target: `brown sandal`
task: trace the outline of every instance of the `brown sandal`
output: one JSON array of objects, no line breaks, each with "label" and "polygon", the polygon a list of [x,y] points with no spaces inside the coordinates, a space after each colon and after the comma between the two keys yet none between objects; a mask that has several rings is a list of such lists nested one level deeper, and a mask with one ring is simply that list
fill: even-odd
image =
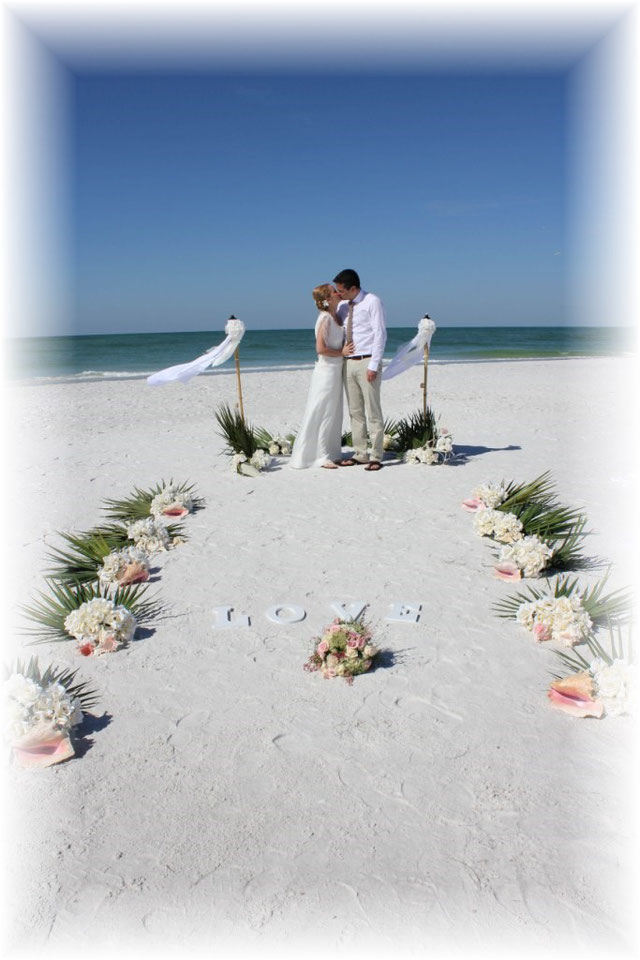
[{"label": "brown sandal", "polygon": [[347,466],[358,465],[358,461],[355,460],[351,458],[343,460],[339,461],[338,462],[338,466],[347,467]]},{"label": "brown sandal", "polygon": [[369,463],[365,466],[365,470],[369,471],[376,472],[382,469],[382,464],[378,461],[369,461]]}]

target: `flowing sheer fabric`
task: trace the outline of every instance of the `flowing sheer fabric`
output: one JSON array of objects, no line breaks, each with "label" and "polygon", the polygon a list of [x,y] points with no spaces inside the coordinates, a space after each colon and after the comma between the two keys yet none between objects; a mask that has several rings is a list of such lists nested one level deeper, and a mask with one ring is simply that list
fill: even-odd
[{"label": "flowing sheer fabric", "polygon": [[[340,458],[343,411],[343,357],[328,357],[320,355],[315,365],[305,411],[299,432],[296,437],[290,461],[291,468],[302,469],[321,465]],[[329,313],[321,312],[316,323],[316,335],[323,324],[325,345],[331,349],[341,350],[344,340],[344,330]]]}]

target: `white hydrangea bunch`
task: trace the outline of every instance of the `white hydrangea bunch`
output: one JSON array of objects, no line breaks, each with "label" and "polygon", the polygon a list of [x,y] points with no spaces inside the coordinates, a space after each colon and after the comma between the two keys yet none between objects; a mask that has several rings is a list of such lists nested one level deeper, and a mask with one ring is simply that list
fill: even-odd
[{"label": "white hydrangea bunch", "polygon": [[171,546],[171,539],[165,524],[156,518],[150,517],[133,522],[127,526],[127,537],[134,541],[135,547],[150,555],[169,550]]},{"label": "white hydrangea bunch", "polygon": [[397,441],[395,437],[391,434],[385,433],[383,437],[383,450],[393,450],[397,448]]},{"label": "white hydrangea bunch", "polygon": [[444,432],[440,434],[435,445],[435,450],[439,453],[443,454],[447,456],[451,454],[453,450],[453,436],[447,432]]},{"label": "white hydrangea bunch", "polygon": [[150,507],[150,512],[152,516],[159,517],[163,515],[164,511],[173,507],[184,510],[189,514],[193,509],[193,501],[191,495],[187,492],[183,490],[179,490],[176,485],[169,485],[153,498]]},{"label": "white hydrangea bunch", "polygon": [[496,485],[490,483],[486,484],[482,484],[475,488],[472,493],[472,497],[481,501],[487,508],[494,509],[502,503],[503,503],[506,497],[506,491],[503,483]]},{"label": "white hydrangea bunch", "polygon": [[415,464],[421,463],[428,465],[439,462],[439,454],[431,447],[426,445],[421,447],[416,448],[406,451],[404,458],[404,462]]},{"label": "white hydrangea bunch", "polygon": [[149,573],[149,555],[142,550],[134,546],[124,548],[117,551],[113,551],[104,558],[103,564],[99,571],[99,582],[105,585],[118,585],[128,570],[132,565],[137,565],[139,569]]},{"label": "white hydrangea bunch", "polygon": [[590,664],[590,671],[597,686],[598,696],[603,700],[606,714],[610,716],[617,716],[631,712],[635,682],[635,668],[621,659],[617,659],[609,666],[602,659],[597,659]]},{"label": "white hydrangea bunch", "polygon": [[66,631],[77,640],[81,653],[86,655],[112,652],[133,639],[137,625],[136,619],[130,611],[122,605],[116,605],[113,601],[106,598],[98,597],[84,603],[65,618],[64,625]]},{"label": "white hydrangea bunch", "polygon": [[271,458],[267,452],[261,449],[257,449],[249,461],[250,465],[259,470],[267,469],[271,463]]},{"label": "white hydrangea bunch", "polygon": [[70,697],[63,685],[55,682],[43,687],[30,678],[14,672],[3,685],[4,736],[11,742],[15,742],[26,736],[36,727],[41,726],[49,731],[54,730],[66,733],[83,720],[80,699]]},{"label": "white hydrangea bunch", "polygon": [[280,435],[274,435],[271,440],[268,453],[272,456],[290,456],[292,449],[292,445],[288,439]]},{"label": "white hydrangea bunch", "polygon": [[551,640],[570,647],[586,638],[591,630],[592,622],[577,593],[571,596],[547,597],[534,601],[521,604],[515,618],[521,625],[534,634],[538,641]]},{"label": "white hydrangea bunch", "polygon": [[[547,567],[553,555],[553,550],[549,545],[542,541],[535,535],[529,535],[502,548],[499,558],[500,563],[506,562],[515,563],[525,577],[537,577],[541,571]],[[481,515],[488,511],[481,511]]]},{"label": "white hydrangea bunch", "polygon": [[489,536],[503,543],[512,543],[523,538],[523,527],[521,521],[513,514],[491,508],[477,511],[474,517],[474,529],[480,536]]}]

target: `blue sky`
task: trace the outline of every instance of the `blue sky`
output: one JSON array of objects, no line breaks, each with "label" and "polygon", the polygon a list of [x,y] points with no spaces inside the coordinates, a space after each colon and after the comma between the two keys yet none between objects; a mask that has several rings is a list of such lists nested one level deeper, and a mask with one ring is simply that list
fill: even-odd
[{"label": "blue sky", "polygon": [[310,290],[346,266],[358,269],[364,286],[383,297],[390,325],[413,326],[426,310],[443,326],[568,323],[566,304],[567,134],[566,73],[484,73],[475,74],[387,75],[165,74],[85,74],[73,79],[72,226],[76,333],[135,332],[212,329],[233,312],[252,328],[307,327],[315,320]]}]

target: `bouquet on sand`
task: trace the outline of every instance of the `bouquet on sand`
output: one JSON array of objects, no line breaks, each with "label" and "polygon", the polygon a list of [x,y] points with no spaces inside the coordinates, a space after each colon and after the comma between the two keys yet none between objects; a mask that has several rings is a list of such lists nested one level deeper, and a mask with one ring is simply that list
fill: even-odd
[{"label": "bouquet on sand", "polygon": [[271,465],[271,457],[264,445],[271,442],[265,438],[261,442],[254,427],[246,421],[240,411],[233,411],[227,404],[222,404],[216,412],[215,416],[220,428],[219,435],[226,441],[226,452],[231,458],[232,466],[236,472],[246,476],[255,477]]},{"label": "bouquet on sand", "polygon": [[50,766],[74,756],[75,750],[72,740],[73,730],[81,723],[83,716],[97,701],[96,692],[85,682],[76,682],[77,672],[50,666],[42,671],[36,658],[32,658],[27,665],[19,661],[12,668],[5,670],[3,689],[4,735],[11,749],[14,761],[19,766],[33,768]]},{"label": "bouquet on sand", "polygon": [[555,674],[555,678],[550,684],[547,695],[552,706],[574,717],[585,718],[617,717],[631,712],[637,697],[637,683],[636,668],[633,664],[630,632],[619,625],[616,629],[610,624],[607,642],[600,643],[594,635],[586,638],[587,652],[571,651],[555,651],[565,671],[568,667],[572,672],[567,675]]},{"label": "bouquet on sand", "polygon": [[474,528],[477,534],[502,544],[493,572],[502,580],[516,580],[525,577],[538,577],[546,569],[567,570],[584,566],[587,562],[581,552],[581,544],[585,535],[586,519],[580,511],[560,504],[557,500],[553,482],[548,471],[528,483],[482,484],[473,491],[473,497],[462,502],[463,509],[474,513]]},{"label": "bouquet on sand", "polygon": [[354,677],[369,670],[379,650],[372,642],[372,635],[367,625],[360,620],[348,620],[336,618],[325,630],[320,638],[314,639],[314,650],[305,664],[304,669],[311,672],[320,671],[326,679],[336,677],[343,677],[349,684],[353,683]]}]

